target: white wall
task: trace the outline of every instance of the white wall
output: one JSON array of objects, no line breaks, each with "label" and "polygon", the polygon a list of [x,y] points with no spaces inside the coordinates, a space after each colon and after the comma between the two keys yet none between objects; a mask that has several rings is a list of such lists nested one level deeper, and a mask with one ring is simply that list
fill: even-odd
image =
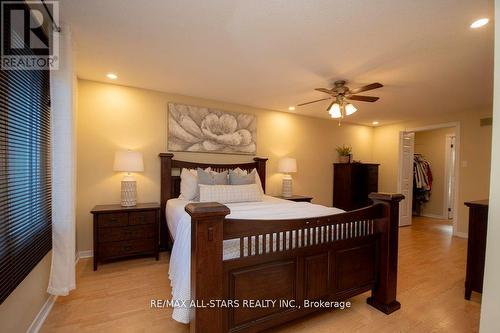
[{"label": "white wall", "polygon": [[[288,156],[297,158],[298,170],[294,174],[293,193],[313,196],[313,202],[328,206],[332,204],[333,171],[331,164],[339,159],[334,147],[344,144],[352,145],[355,160],[372,161],[372,145],[373,127],[345,124],[340,127],[332,120],[316,118],[198,98],[86,80],[79,80],[78,86],[77,135],[77,250],[81,251],[92,250],[92,216],[89,211],[97,204],[116,203],[120,201],[120,181],[124,174],[112,171],[113,158],[115,150],[134,149],[143,152],[145,168],[144,172],[136,174],[138,190],[138,202],[160,201],[160,163],[158,154],[167,150],[167,107],[169,102],[174,102],[253,114],[257,115],[257,156],[270,158],[267,164],[266,193],[272,195],[279,194],[281,190],[282,174],[278,173],[277,162],[281,157]],[[250,162],[253,156],[176,152],[174,157],[192,161],[224,163]]]},{"label": "white wall", "polygon": [[491,153],[491,126],[480,126],[480,119],[491,116],[491,108],[472,110],[456,113],[437,112],[431,117],[422,118],[418,120],[377,127],[374,132],[373,143],[373,160],[381,163],[379,171],[379,192],[397,192],[397,177],[399,165],[399,135],[401,131],[434,125],[456,122],[460,123],[460,161],[457,161],[457,168],[459,172],[459,183],[456,189],[458,191],[459,201],[458,209],[455,213],[458,235],[466,235],[468,230],[468,208],[462,203],[468,201],[486,199],[489,193]]},{"label": "white wall", "polygon": [[[486,333],[495,333],[500,332],[500,266],[499,262],[500,248],[500,175],[500,112],[500,52],[497,51],[500,46],[500,25],[496,25],[495,30],[495,50],[494,99],[493,122],[493,146],[492,157],[489,208],[485,277],[483,290],[480,327],[480,331]],[[495,0],[495,21],[500,22],[500,0]]]}]

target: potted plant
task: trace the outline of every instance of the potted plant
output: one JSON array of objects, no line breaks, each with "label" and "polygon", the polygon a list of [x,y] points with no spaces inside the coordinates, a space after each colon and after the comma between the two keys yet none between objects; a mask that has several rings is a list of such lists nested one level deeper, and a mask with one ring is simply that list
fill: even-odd
[{"label": "potted plant", "polygon": [[342,163],[349,163],[352,152],[352,148],[351,146],[343,145],[342,146],[338,146],[337,145],[336,150],[339,155],[339,162]]}]

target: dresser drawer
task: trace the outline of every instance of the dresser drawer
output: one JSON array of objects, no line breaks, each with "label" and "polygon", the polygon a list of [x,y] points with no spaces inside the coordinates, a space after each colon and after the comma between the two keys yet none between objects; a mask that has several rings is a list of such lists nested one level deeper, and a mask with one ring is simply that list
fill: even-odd
[{"label": "dresser drawer", "polygon": [[132,255],[153,253],[155,250],[155,243],[154,239],[139,239],[135,240],[130,240],[117,242],[99,243],[99,256],[104,260]]},{"label": "dresser drawer", "polygon": [[155,234],[155,224],[150,224],[148,225],[142,225],[122,227],[118,227],[102,228],[98,230],[99,241],[102,242],[120,241],[127,240],[137,239],[154,238]]},{"label": "dresser drawer", "polygon": [[157,203],[139,203],[135,206],[131,207],[123,207],[119,204],[97,205],[90,211],[93,215],[93,229],[94,247],[93,270],[97,270],[99,263],[108,262],[121,259],[128,259],[139,257],[153,256],[159,261],[159,227],[160,205]]},{"label": "dresser drawer", "polygon": [[99,214],[98,217],[98,227],[112,227],[127,226],[128,224],[129,216],[128,218],[128,213],[108,213],[104,214]]},{"label": "dresser drawer", "polygon": [[148,224],[152,224],[156,223],[156,212],[154,211],[145,211],[141,212],[131,212],[129,215],[129,225],[137,225]]}]

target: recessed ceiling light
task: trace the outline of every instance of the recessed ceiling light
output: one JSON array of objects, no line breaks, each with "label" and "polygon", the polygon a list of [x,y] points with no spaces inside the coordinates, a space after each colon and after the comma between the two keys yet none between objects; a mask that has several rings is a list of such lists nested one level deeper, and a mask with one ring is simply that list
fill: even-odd
[{"label": "recessed ceiling light", "polygon": [[114,80],[118,78],[119,77],[115,74],[113,73],[109,73],[106,75],[108,79]]},{"label": "recessed ceiling light", "polygon": [[295,107],[293,106],[291,106],[289,107],[288,108],[289,111],[294,111],[295,109]]},{"label": "recessed ceiling light", "polygon": [[373,121],[372,123],[373,125],[377,125],[380,123],[377,121]]},{"label": "recessed ceiling light", "polygon": [[489,22],[489,19],[487,18],[482,18],[473,22],[470,26],[471,28],[476,29],[481,27],[485,25]]}]

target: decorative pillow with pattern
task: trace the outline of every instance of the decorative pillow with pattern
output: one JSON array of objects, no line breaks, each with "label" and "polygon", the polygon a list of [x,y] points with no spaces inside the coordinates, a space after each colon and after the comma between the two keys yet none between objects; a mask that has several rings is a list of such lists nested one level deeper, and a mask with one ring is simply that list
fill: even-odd
[{"label": "decorative pillow with pattern", "polygon": [[200,196],[200,202],[215,202],[224,203],[247,202],[255,202],[263,200],[263,195],[257,184],[237,185],[207,185],[199,184]]}]

